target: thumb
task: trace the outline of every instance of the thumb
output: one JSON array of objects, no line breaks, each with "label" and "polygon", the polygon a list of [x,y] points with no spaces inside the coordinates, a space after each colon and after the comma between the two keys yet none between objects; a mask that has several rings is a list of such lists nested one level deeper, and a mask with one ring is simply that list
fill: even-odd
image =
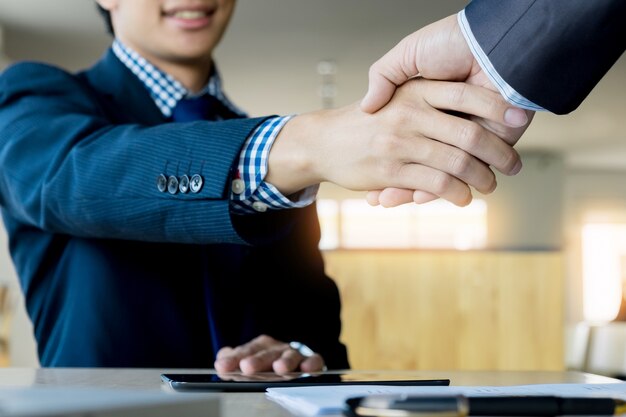
[{"label": "thumb", "polygon": [[381,73],[370,71],[368,90],[360,105],[362,111],[369,113],[373,113],[385,106],[391,99],[397,86],[398,85],[388,79]]},{"label": "thumb", "polygon": [[365,112],[371,113],[375,112],[386,105],[391,99],[397,87],[401,85],[409,79],[419,74],[416,62],[416,52],[419,39],[418,32],[406,37],[393,48],[371,66],[369,72],[369,83],[367,93],[361,102],[361,110]]}]

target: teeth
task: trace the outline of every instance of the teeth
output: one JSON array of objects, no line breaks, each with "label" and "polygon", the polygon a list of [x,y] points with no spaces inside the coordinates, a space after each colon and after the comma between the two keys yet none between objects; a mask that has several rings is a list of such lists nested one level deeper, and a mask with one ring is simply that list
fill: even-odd
[{"label": "teeth", "polygon": [[185,19],[198,19],[206,17],[206,13],[202,11],[178,11],[174,13],[174,17],[176,18]]}]

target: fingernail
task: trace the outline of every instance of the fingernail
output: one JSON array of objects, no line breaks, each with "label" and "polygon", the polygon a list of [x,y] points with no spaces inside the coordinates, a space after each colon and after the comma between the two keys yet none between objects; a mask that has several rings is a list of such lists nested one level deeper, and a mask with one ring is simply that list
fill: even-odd
[{"label": "fingernail", "polygon": [[509,125],[513,127],[520,127],[526,125],[528,122],[528,118],[525,111],[521,109],[517,108],[510,108],[505,111],[504,116],[504,121]]},{"label": "fingernail", "polygon": [[519,160],[518,161],[511,171],[510,170],[510,175],[515,175],[521,171],[522,167],[522,162],[523,161]]}]

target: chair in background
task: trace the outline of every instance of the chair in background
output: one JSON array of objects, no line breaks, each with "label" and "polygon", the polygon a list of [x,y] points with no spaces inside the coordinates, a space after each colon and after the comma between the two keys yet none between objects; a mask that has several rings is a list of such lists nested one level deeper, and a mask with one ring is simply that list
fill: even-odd
[{"label": "chair in background", "polygon": [[565,366],[567,370],[576,371],[586,371],[587,366],[589,345],[591,326],[584,322],[573,323],[565,326]]},{"label": "chair in background", "polygon": [[591,326],[589,336],[589,344],[585,367],[585,371],[593,373],[621,379],[626,379],[626,322],[614,321],[603,325]]},{"label": "chair in background", "polygon": [[10,286],[7,284],[0,284],[0,367],[6,367],[10,365],[10,343],[11,327],[13,316],[13,311],[11,297],[12,292]]}]

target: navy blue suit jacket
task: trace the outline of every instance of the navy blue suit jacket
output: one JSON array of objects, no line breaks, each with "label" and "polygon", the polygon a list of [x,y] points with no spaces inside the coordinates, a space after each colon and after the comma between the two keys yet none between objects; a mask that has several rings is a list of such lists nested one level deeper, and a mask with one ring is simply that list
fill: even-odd
[{"label": "navy blue suit jacket", "polygon": [[622,0],[473,0],[465,9],[468,22],[476,39],[501,77],[518,92],[531,101],[556,114],[564,114],[575,110],[620,56],[626,47],[626,1]]},{"label": "navy blue suit jacket", "polygon": [[[74,74],[41,63],[20,63],[6,70],[0,78],[0,206],[9,237],[11,254],[25,295],[27,309],[33,323],[42,366],[173,367],[212,367],[214,359],[213,343],[218,335],[223,345],[238,345],[262,333],[284,341],[299,340],[322,354],[330,368],[348,368],[346,349],[340,342],[340,300],[336,284],[326,275],[318,245],[320,230],[315,207],[236,217],[229,209],[231,169],[246,138],[263,119],[239,119],[217,122],[167,123],[139,80],[109,51],[100,62],[85,72]],[[206,182],[199,193],[170,195],[158,191],[155,180],[160,175],[202,174]],[[218,329],[212,329],[207,318],[209,307]],[[207,292],[213,295],[208,304]]]}]

